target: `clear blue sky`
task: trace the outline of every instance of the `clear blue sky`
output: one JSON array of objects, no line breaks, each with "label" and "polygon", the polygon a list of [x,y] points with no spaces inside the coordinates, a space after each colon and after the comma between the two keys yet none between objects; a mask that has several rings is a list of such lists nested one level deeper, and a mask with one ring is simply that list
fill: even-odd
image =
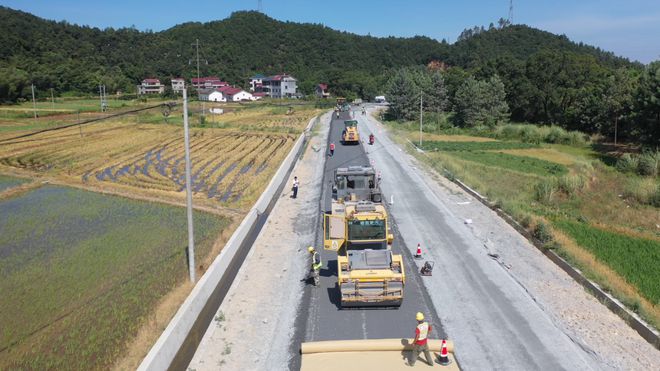
[{"label": "clear blue sky", "polygon": [[[463,28],[494,23],[501,17],[507,17],[509,0],[350,0],[261,0],[264,13],[279,20],[323,24],[334,29],[376,36],[405,36],[424,35],[440,40],[444,38],[453,43]],[[660,0],[514,0],[514,23],[522,23],[558,34],[566,34],[572,41],[581,41],[644,63],[660,59]],[[205,22],[227,18],[234,10],[257,9],[258,0],[200,0],[194,1],[156,0],[0,0],[0,4],[34,14],[43,18],[99,27],[129,27],[134,25],[138,29],[160,31],[184,22],[195,21]]]}]

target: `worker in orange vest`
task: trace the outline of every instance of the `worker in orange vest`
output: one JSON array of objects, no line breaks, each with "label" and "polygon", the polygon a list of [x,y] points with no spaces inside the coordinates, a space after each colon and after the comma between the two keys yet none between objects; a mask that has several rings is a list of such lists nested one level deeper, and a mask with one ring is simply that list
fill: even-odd
[{"label": "worker in orange vest", "polygon": [[424,317],[423,313],[419,312],[416,315],[416,319],[418,323],[415,330],[415,337],[413,341],[412,347],[412,356],[409,365],[413,367],[416,362],[420,352],[424,352],[427,363],[431,366],[433,366],[433,362],[432,359],[427,342],[429,333],[431,332],[431,325],[427,322],[424,321]]}]

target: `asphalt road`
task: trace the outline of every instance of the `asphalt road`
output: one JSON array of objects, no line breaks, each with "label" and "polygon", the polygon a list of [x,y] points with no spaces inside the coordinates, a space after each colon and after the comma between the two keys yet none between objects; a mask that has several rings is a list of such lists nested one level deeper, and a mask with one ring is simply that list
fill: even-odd
[{"label": "asphalt road", "polygon": [[482,242],[475,238],[469,226],[450,211],[446,202],[455,202],[455,195],[436,186],[430,186],[434,182],[414,165],[409,156],[387,138],[380,125],[366,116],[358,115],[360,134],[367,137],[373,130],[377,144],[369,147],[369,157],[383,174],[382,189],[386,197],[394,196],[394,204],[389,207],[397,224],[399,233],[411,251],[417,242],[421,242],[427,259],[435,261],[434,275],[424,281],[445,328],[454,342],[458,360],[465,369],[566,370],[599,369],[592,355],[565,334],[529,293],[507,273],[506,269],[488,256]]},{"label": "asphalt road", "polygon": [[[393,248],[394,253],[404,255],[404,266],[406,274],[404,300],[400,308],[361,308],[341,309],[339,305],[339,290],[337,285],[336,264],[336,253],[322,250],[322,225],[318,225],[316,246],[320,248],[324,265],[321,271],[321,285],[317,288],[310,285],[306,288],[296,323],[296,331],[291,350],[293,354],[298,354],[300,342],[313,341],[354,339],[413,338],[416,324],[415,313],[422,311],[434,328],[430,338],[444,338],[445,334],[434,308],[421,280],[428,277],[421,277],[409,251],[403,244],[395,224],[393,224],[394,241]],[[336,168],[352,165],[369,165],[369,160],[365,153],[362,145],[342,145],[340,139],[344,120],[350,119],[350,112],[341,112],[339,120],[333,114],[328,141],[336,143],[334,157],[328,157],[325,166],[324,183],[321,207],[322,211],[330,209],[331,197],[329,183]],[[299,369],[300,359],[297,355],[292,360],[290,365],[291,369]]]}]

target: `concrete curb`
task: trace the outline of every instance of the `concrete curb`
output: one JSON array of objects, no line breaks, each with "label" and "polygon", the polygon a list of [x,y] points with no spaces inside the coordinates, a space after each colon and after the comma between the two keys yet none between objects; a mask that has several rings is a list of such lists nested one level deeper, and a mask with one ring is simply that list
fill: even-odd
[{"label": "concrete curb", "polygon": [[182,369],[186,368],[214,315],[251,247],[253,242],[284,187],[287,179],[302,151],[312,128],[320,119],[321,115],[312,118],[258,200],[235,231],[223,249],[197,283],[159,338],[138,367],[140,371],[155,370]]},{"label": "concrete curb", "polygon": [[[610,310],[621,318],[643,338],[656,348],[660,350],[660,333],[647,323],[635,313],[628,309],[618,300],[606,292],[596,283],[586,278],[580,270],[572,266],[564,259],[551,249],[546,248],[542,242],[537,239],[513,218],[496,205],[491,203],[488,199],[480,194],[452,175],[448,170],[443,168],[443,176],[456,184],[462,189],[483,204],[495,212],[511,226],[530,241],[534,246],[578,283],[594,296]],[[413,143],[410,144],[417,148]]]}]

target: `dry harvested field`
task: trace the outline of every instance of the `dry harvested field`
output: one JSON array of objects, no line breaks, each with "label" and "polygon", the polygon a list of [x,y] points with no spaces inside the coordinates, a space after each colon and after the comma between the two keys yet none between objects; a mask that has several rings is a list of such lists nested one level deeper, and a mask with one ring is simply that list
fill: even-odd
[{"label": "dry harvested field", "polygon": [[[103,191],[146,194],[171,198],[183,195],[185,167],[182,129],[177,125],[135,123],[131,118],[40,133],[29,137],[7,140],[13,133],[2,133],[0,145],[0,165],[47,177],[60,182]],[[282,114],[279,108],[258,107],[233,111],[217,118],[223,121],[210,128],[193,128],[191,132],[192,182],[195,197],[206,205],[219,204],[235,208],[246,208],[256,199],[310,118],[317,113],[314,109],[300,110],[293,115]]]}]

